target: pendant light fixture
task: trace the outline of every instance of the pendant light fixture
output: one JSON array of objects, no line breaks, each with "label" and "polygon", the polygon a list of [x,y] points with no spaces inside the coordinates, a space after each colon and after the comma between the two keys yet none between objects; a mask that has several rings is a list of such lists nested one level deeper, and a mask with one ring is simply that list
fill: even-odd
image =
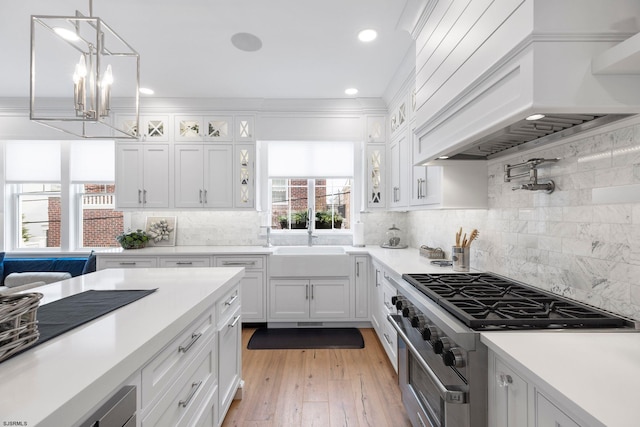
[{"label": "pendant light fixture", "polygon": [[[30,120],[70,134],[85,138],[136,139],[139,122],[139,100],[140,56],[134,49],[100,18],[93,16],[93,0],[89,0],[89,17],[77,11],[75,16],[31,16],[31,25]],[[129,124],[126,130],[117,126],[112,107],[117,104],[117,111],[135,118],[135,128]],[[133,127],[135,135],[129,132]]]}]

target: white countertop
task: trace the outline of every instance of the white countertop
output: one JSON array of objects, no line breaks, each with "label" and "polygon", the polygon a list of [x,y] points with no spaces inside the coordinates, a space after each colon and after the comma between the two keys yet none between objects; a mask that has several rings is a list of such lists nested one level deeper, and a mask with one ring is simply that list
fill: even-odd
[{"label": "white countertop", "polygon": [[626,427],[634,427],[640,425],[640,389],[637,383],[640,378],[640,333],[630,332],[570,332],[566,331],[522,332],[501,331],[503,332],[483,332],[480,339],[491,349],[515,368],[538,383],[543,393],[561,405],[583,417],[589,426]]},{"label": "white countertop", "polygon": [[166,255],[186,256],[191,255],[206,255],[229,254],[241,254],[246,255],[253,254],[268,255],[273,252],[273,247],[257,246],[148,246],[141,249],[135,249],[125,250],[121,248],[106,249],[97,251],[96,255],[101,256],[111,256],[134,255],[138,256],[147,255],[151,256]]},{"label": "white countertop", "polygon": [[89,289],[105,290],[118,289],[159,289],[149,295],[12,358],[0,363],[0,423],[24,422],[20,425],[51,427],[67,426],[83,417],[104,398],[114,391],[175,336],[185,328],[242,278],[244,273],[242,268],[193,268],[189,269],[169,268],[153,269],[108,269],[37,288],[44,295],[41,305]]}]

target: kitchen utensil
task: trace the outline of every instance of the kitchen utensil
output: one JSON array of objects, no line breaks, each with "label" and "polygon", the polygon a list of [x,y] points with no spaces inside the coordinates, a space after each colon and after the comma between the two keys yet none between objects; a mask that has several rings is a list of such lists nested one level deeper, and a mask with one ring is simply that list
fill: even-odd
[{"label": "kitchen utensil", "polygon": [[433,260],[435,261],[431,261],[430,264],[435,265],[442,267],[447,267],[452,266],[452,261],[448,260]]}]

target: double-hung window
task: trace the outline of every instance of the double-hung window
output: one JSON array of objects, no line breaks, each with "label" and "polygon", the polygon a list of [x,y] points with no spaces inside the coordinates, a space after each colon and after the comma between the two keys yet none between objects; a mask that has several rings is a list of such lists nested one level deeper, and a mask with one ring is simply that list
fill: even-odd
[{"label": "double-hung window", "polygon": [[5,185],[7,205],[5,209],[5,249],[46,250],[54,249],[67,250],[118,246],[114,236],[123,231],[123,213],[114,210],[115,187],[114,182],[114,141],[83,141],[6,141],[5,146]]},{"label": "double-hung window", "polygon": [[[350,230],[354,199],[352,195],[352,184],[354,172],[354,144],[349,142],[301,141],[268,141],[267,146],[267,172],[269,180],[268,208],[271,218],[270,225],[275,229],[292,230],[313,228],[317,230]],[[310,212],[314,217],[309,217]]]}]

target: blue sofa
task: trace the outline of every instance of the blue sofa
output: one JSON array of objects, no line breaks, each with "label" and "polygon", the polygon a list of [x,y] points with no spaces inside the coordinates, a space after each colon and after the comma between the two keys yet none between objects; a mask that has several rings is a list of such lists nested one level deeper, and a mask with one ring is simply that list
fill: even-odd
[{"label": "blue sofa", "polygon": [[[79,257],[69,257],[65,256],[57,257],[34,257],[6,258],[4,253],[0,253],[0,275],[1,279],[0,286],[0,293],[7,288],[4,284],[6,277],[13,273],[67,273],[72,277],[96,271],[96,259],[93,251],[89,256]],[[18,289],[12,289],[13,292]]]}]

